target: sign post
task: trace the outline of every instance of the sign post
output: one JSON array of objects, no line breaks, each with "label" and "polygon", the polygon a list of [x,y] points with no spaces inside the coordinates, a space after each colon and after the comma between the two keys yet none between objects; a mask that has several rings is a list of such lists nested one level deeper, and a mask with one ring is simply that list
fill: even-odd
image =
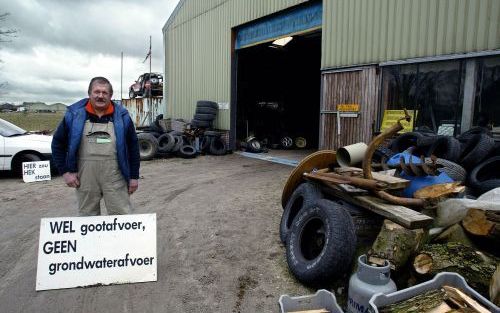
[{"label": "sign post", "polygon": [[138,215],[126,215],[78,217],[45,218],[41,220],[36,287],[36,291],[99,285],[103,285],[153,281],[157,281],[156,226],[156,214],[140,214]]}]

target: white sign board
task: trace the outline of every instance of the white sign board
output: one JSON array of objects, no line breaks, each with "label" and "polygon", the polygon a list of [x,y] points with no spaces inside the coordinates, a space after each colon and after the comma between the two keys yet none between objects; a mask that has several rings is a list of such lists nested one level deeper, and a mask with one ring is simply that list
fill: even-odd
[{"label": "white sign board", "polygon": [[41,220],[36,286],[36,290],[43,290],[69,288],[97,285],[118,284],[137,282],[157,281],[156,226],[156,214],[139,214],[137,215],[123,215],[80,217],[45,218]]},{"label": "white sign board", "polygon": [[23,181],[27,183],[32,182],[36,182],[40,181],[51,180],[50,161],[37,161],[35,162],[23,162],[22,165],[23,177]]}]

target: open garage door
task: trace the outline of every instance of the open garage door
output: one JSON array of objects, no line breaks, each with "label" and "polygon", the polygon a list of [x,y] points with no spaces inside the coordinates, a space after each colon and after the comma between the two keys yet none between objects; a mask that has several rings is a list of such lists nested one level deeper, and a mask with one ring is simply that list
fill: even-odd
[{"label": "open garage door", "polygon": [[236,96],[232,108],[235,120],[232,131],[236,134],[236,141],[243,141],[250,136],[254,136],[270,148],[318,148],[321,75],[321,2],[311,2],[241,27],[237,32],[235,47],[236,65],[236,78],[232,87]]}]

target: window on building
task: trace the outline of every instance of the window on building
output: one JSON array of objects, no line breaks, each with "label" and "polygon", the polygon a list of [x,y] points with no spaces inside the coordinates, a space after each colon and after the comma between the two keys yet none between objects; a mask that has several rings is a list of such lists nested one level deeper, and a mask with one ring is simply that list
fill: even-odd
[{"label": "window on building", "polygon": [[388,66],[383,68],[382,109],[406,109],[419,111],[413,125],[416,130],[426,128],[436,132],[458,134],[460,130],[462,104],[463,76],[464,68],[461,60],[452,60],[454,61],[432,62],[415,64]]},{"label": "window on building", "polygon": [[476,91],[475,96],[473,125],[477,126],[485,126],[492,127],[495,133],[500,133],[500,57],[496,56],[492,57],[478,59],[477,68]]}]

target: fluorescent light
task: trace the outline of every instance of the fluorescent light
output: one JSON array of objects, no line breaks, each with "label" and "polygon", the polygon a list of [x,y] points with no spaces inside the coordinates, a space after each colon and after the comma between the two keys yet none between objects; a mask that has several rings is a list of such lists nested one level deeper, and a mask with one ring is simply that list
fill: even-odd
[{"label": "fluorescent light", "polygon": [[283,46],[284,46],[290,42],[293,38],[294,37],[283,37],[285,38],[281,38],[274,41],[273,42],[274,45]]}]

